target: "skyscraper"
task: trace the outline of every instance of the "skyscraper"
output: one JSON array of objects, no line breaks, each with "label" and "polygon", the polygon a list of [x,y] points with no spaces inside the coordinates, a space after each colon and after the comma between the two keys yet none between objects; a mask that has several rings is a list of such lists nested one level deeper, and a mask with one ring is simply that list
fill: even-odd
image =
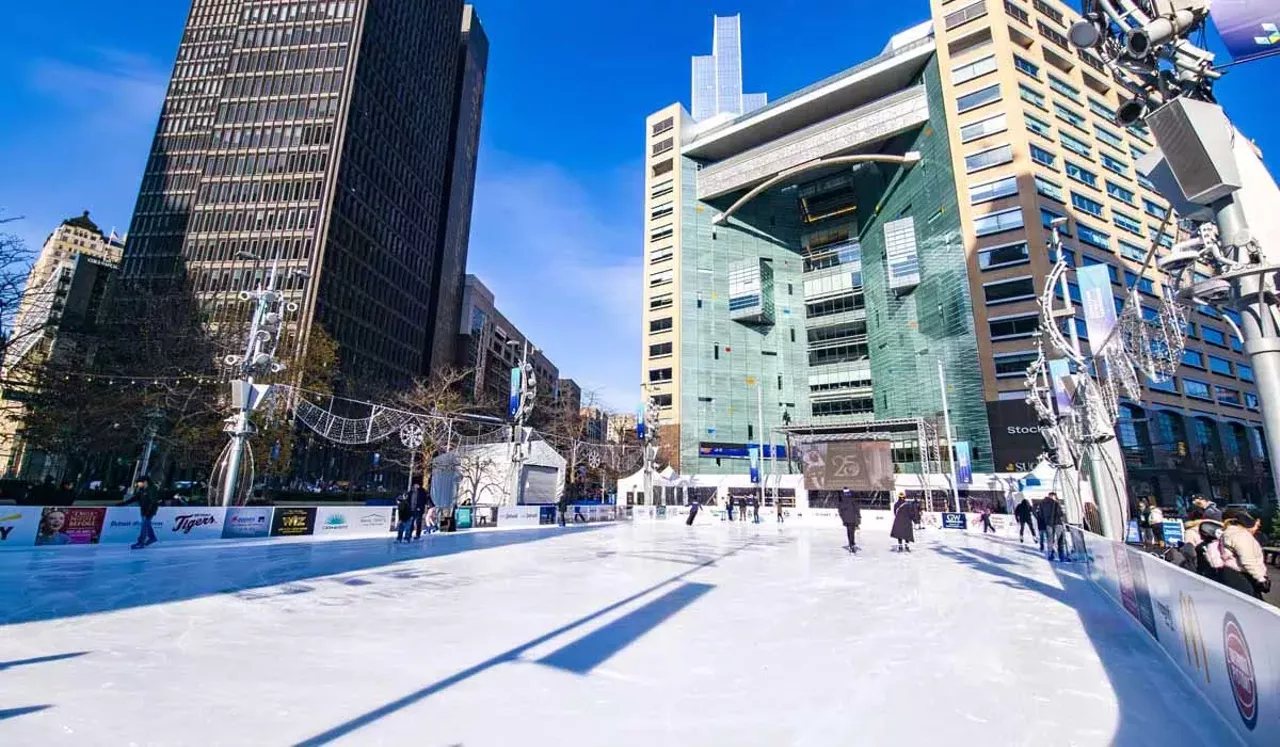
[{"label": "skyscraper", "polygon": [[[261,283],[277,260],[287,289],[299,303],[299,340],[318,322],[336,339],[351,375],[398,382],[429,371],[441,286],[465,257],[465,242],[449,247],[448,225],[466,222],[452,200],[470,196],[474,131],[458,136],[456,126],[477,127],[483,66],[458,74],[477,26],[464,30],[462,0],[347,0],[323,3],[266,4],[241,0],[193,0],[143,180],[124,261],[125,275],[138,281],[184,280],[218,321],[243,312],[237,293]],[[460,85],[472,85],[465,116],[459,113]]]},{"label": "skyscraper", "polygon": [[740,115],[762,107],[767,104],[767,93],[743,94],[743,84],[740,15],[723,17],[713,16],[713,41],[712,54],[692,57],[692,114],[694,121],[703,121],[721,114]]},{"label": "skyscraper", "polygon": [[[1064,254],[1071,266],[1106,265],[1118,306],[1135,293],[1148,320],[1164,297],[1159,275],[1142,264],[1153,244],[1164,254],[1175,240],[1159,230],[1169,205],[1133,166],[1155,144],[1143,127],[1119,127],[1114,114],[1125,96],[1092,53],[1072,48],[1065,33],[1079,14],[1060,0],[934,2],[931,20],[893,36],[880,54],[762,108],[726,121],[702,121],[675,103],[649,116],[646,128],[645,262],[642,377],[662,411],[663,443],[679,447],[677,468],[687,473],[747,473],[750,448],[779,440],[783,426],[837,432],[873,420],[887,425],[921,419],[942,423],[940,362],[957,439],[971,444],[974,472],[1025,473],[1039,456],[1038,424],[1025,399],[1024,373],[1037,356],[1038,306],[1053,259],[1046,247],[1051,220],[1066,217]],[[1164,499],[1197,491],[1241,501],[1260,500],[1266,466],[1253,372],[1230,331],[1233,312],[1201,307],[1191,318],[1185,364],[1172,381],[1146,384],[1142,403],[1123,402],[1118,430],[1134,492]],[[895,434],[895,458],[903,472],[920,468],[920,442]],[[1085,339],[1079,289],[1072,275],[1063,294]]]}]

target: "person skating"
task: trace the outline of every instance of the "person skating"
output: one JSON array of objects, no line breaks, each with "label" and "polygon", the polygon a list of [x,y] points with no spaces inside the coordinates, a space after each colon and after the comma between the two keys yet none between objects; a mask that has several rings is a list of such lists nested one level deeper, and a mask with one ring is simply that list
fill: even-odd
[{"label": "person skating", "polygon": [[140,533],[138,539],[130,548],[134,549],[140,549],[155,543],[157,539],[152,524],[152,520],[159,510],[159,495],[148,476],[142,475],[135,484],[133,493],[123,504],[136,503],[140,509],[141,521]]},{"label": "person skating", "polygon": [[891,538],[896,539],[898,543],[896,550],[910,552],[910,544],[914,542],[914,528],[918,511],[916,504],[907,501],[905,494],[899,493],[893,508],[894,519],[891,531]]},{"label": "person skating", "polygon": [[562,495],[557,503],[559,520],[558,518],[558,523],[560,527],[565,527],[567,524],[567,513],[569,502],[567,495]]},{"label": "person skating", "polygon": [[1029,531],[1035,537],[1037,533],[1032,523],[1034,510],[1031,503],[1025,496],[1013,511],[1019,527],[1019,542],[1022,543],[1024,532]]},{"label": "person skating", "polygon": [[781,500],[778,499],[776,507],[776,522],[780,524],[784,523],[785,519],[782,505]]},{"label": "person skating", "polygon": [[730,522],[734,521],[734,499],[730,497],[726,499],[726,504],[727,520]]},{"label": "person skating", "polygon": [[695,499],[690,502],[688,516],[686,520],[686,526],[692,526],[700,507],[699,502]]},{"label": "person skating", "polygon": [[759,509],[760,505],[759,499],[757,497],[753,496],[750,500],[752,511],[752,521],[757,524],[760,523]]},{"label": "person skating", "polygon": [[420,477],[414,477],[410,491],[411,506],[410,506],[412,525],[413,539],[417,540],[421,538],[426,511],[431,503],[429,496],[424,488]]},{"label": "person skating", "polygon": [[1261,530],[1261,520],[1254,517],[1244,509],[1228,509],[1224,514],[1225,527],[1220,538],[1223,566],[1221,570],[1220,580],[1226,586],[1259,599],[1272,588],[1261,545],[1255,536]]},{"label": "person skating", "polygon": [[397,543],[410,541],[413,525],[413,506],[412,489],[398,497],[396,507],[397,529]]},{"label": "person skating", "polygon": [[845,526],[848,543],[845,547],[851,554],[857,552],[856,539],[856,532],[860,526],[861,515],[860,506],[850,490],[844,489],[839,497],[838,510],[841,521]]},{"label": "person skating", "polygon": [[980,516],[982,526],[983,534],[990,533],[995,533],[995,529],[991,521],[992,510],[990,506],[984,504]]},{"label": "person skating", "polygon": [[1047,557],[1051,561],[1056,551],[1060,562],[1068,562],[1064,544],[1065,526],[1065,514],[1057,498],[1056,493],[1050,493],[1041,503],[1039,508],[1044,529]]}]

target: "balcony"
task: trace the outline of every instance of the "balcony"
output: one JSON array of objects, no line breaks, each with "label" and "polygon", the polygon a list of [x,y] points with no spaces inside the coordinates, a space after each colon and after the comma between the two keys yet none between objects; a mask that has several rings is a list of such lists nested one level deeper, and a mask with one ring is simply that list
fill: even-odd
[{"label": "balcony", "polygon": [[1008,15],[1030,28],[1031,25],[1029,13],[1016,4],[1007,0],[1005,0],[1004,7]]}]

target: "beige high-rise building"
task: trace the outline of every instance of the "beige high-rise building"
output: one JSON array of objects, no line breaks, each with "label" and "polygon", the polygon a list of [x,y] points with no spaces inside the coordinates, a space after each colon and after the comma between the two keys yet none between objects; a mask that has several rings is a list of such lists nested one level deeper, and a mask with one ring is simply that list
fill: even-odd
[{"label": "beige high-rise building", "polygon": [[[1065,35],[1079,13],[1058,0],[930,0],[927,21],[889,38],[880,54],[756,109],[698,120],[677,102],[647,117],[645,139],[645,236],[642,381],[661,409],[663,443],[676,450],[675,466],[685,473],[747,473],[749,453],[781,442],[780,428],[802,426],[831,431],[871,420],[908,426],[894,437],[894,458],[902,471],[918,470],[923,459],[913,420],[941,421],[940,363],[958,440],[971,445],[974,472],[1021,473],[1032,467],[1041,449],[1034,414],[1025,402],[1024,373],[1035,359],[1040,297],[1054,260],[1047,249],[1050,221],[1064,217],[1064,251],[1071,266],[1106,265],[1118,305],[1136,288],[1144,316],[1155,316],[1163,291],[1159,275],[1141,264],[1153,243],[1163,252],[1174,243],[1174,222],[1161,234],[1168,204],[1136,170],[1135,161],[1156,146],[1145,128],[1118,126],[1114,115],[1126,95],[1094,54],[1073,48]],[[1118,429],[1135,495],[1155,495],[1168,505],[1177,496],[1212,489],[1219,500],[1262,501],[1269,483],[1252,369],[1220,312],[1205,307],[1192,315],[1185,364],[1168,383],[1148,384],[1141,403],[1124,403]],[[1088,340],[1073,270],[1065,290],[1076,309],[1076,327]],[[741,44],[739,64],[750,69],[751,48]]]}]

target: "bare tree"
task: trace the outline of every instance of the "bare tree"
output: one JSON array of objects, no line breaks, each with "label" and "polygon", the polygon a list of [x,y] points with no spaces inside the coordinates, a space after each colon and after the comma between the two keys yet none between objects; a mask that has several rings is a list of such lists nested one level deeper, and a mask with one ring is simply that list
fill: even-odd
[{"label": "bare tree", "polygon": [[460,480],[459,502],[464,505],[479,505],[487,495],[494,494],[500,503],[510,477],[510,468],[504,470],[498,460],[478,449],[469,449],[460,454],[456,469]]}]

